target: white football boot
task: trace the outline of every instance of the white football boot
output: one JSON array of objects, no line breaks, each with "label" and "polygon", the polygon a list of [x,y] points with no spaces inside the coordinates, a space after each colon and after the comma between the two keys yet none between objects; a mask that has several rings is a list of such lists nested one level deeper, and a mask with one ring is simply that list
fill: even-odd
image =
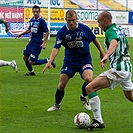
[{"label": "white football boot", "polygon": [[60,105],[54,104],[56,105],[51,106],[53,107],[48,108],[47,112],[48,111],[52,111],[59,110],[60,109]]},{"label": "white football boot", "polygon": [[91,107],[87,99],[81,94],[80,97],[80,99],[85,109],[90,111],[91,109]]},{"label": "white football boot", "polygon": [[11,63],[11,67],[17,72],[18,72],[18,68],[15,60],[14,59]]}]

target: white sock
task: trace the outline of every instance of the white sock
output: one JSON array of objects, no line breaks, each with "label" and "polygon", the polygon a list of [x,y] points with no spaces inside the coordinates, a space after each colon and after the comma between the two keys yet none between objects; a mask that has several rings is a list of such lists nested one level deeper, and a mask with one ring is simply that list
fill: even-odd
[{"label": "white sock", "polygon": [[0,61],[0,67],[3,66],[11,66],[12,62],[1,60]]},{"label": "white sock", "polygon": [[94,97],[89,100],[92,110],[94,117],[94,119],[98,120],[100,123],[103,123],[103,121],[101,113],[101,104],[100,100],[98,96],[96,96]]}]

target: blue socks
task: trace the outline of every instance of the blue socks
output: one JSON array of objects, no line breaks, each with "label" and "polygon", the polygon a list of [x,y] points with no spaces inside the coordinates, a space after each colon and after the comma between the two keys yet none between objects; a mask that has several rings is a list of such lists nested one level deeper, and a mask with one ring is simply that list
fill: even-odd
[{"label": "blue socks", "polygon": [[36,61],[35,60],[35,65],[40,65],[44,64],[48,62],[48,59],[41,59]]},{"label": "blue socks", "polygon": [[82,86],[82,92],[83,96],[87,96],[86,89],[85,89],[87,84],[86,83],[85,81]]},{"label": "blue socks", "polygon": [[33,69],[31,65],[30,66],[29,62],[25,62],[26,67],[27,67],[30,72],[34,70]]},{"label": "blue socks", "polygon": [[55,102],[56,104],[60,104],[62,100],[62,99],[64,96],[64,89],[63,91],[59,91],[58,88],[57,88],[55,96]]},{"label": "blue socks", "polygon": [[[33,65],[40,65],[44,64],[48,62],[48,59],[42,59],[35,61],[35,64]],[[32,65],[29,64],[29,62],[25,62],[26,67],[27,67],[30,72],[33,71]]]}]

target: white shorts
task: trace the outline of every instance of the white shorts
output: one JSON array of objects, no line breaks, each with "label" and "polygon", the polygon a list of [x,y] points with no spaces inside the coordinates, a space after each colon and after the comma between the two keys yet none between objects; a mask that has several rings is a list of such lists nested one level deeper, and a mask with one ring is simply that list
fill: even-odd
[{"label": "white shorts", "polygon": [[105,76],[109,79],[110,85],[111,86],[108,88],[113,89],[117,86],[120,85],[121,88],[126,91],[129,91],[133,90],[133,84],[131,80],[132,75],[131,72],[123,71],[117,71],[113,69],[111,69],[109,70],[104,72],[99,75],[100,76]]}]

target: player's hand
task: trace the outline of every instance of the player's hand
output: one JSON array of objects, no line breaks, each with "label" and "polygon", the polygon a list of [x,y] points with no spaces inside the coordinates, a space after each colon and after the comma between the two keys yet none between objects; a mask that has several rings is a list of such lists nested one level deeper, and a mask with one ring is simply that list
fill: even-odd
[{"label": "player's hand", "polygon": [[47,68],[49,71],[51,67],[51,63],[49,61],[45,66],[42,71],[43,74]]},{"label": "player's hand", "polygon": [[106,68],[106,66],[104,62],[101,62],[100,65],[102,68]]},{"label": "player's hand", "polygon": [[102,60],[104,58],[105,54],[106,53],[102,52],[100,54],[100,59]]},{"label": "player's hand", "polygon": [[41,46],[43,49],[46,49],[46,42],[43,42]]},{"label": "player's hand", "polygon": [[106,54],[101,61],[100,66],[103,68],[107,67],[105,65],[107,61],[108,57]]}]

